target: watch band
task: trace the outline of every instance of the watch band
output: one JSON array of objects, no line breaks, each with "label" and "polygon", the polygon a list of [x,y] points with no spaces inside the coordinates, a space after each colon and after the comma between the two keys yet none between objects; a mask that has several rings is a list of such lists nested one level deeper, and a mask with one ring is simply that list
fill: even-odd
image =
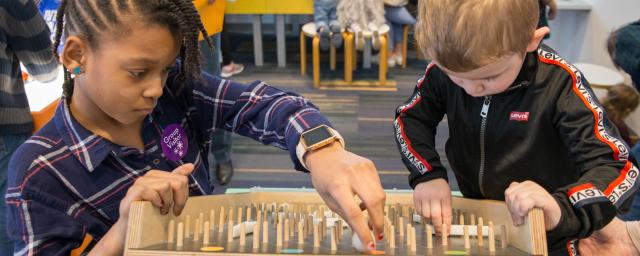
[{"label": "watch band", "polygon": [[[304,156],[307,152],[306,148],[304,146],[301,141],[299,141],[296,147],[296,154],[299,161],[304,168],[308,170],[308,166],[307,168],[305,161],[304,163]],[[345,142],[342,136],[334,129],[330,127],[327,128],[336,136],[337,141],[341,144],[343,148],[346,146]]]}]

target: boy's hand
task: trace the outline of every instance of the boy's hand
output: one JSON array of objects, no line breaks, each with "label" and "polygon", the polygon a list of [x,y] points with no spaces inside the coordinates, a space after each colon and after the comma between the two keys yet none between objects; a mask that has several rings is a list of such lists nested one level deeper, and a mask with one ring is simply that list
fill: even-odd
[{"label": "boy's hand", "polygon": [[[342,216],[357,234],[367,250],[375,250],[375,244],[372,240],[370,230],[373,229],[375,237],[379,240],[383,238],[384,215],[383,211],[386,197],[384,192],[375,166],[370,160],[359,156],[347,151],[338,143],[333,144],[309,153],[305,157],[305,162],[310,170],[313,185],[330,209]],[[362,212],[364,209],[368,210],[369,219],[368,224]],[[362,202],[359,207],[354,200],[354,194],[360,198]]]},{"label": "boy's hand", "polygon": [[545,225],[546,231],[552,230],[558,225],[561,215],[561,210],[559,205],[555,199],[543,187],[532,181],[525,181],[521,183],[513,182],[509,186],[505,191],[505,200],[511,215],[514,225],[517,226],[523,225],[528,212],[534,208],[541,208],[544,213]]},{"label": "boy's hand", "polygon": [[122,255],[124,248],[124,242],[126,238],[126,234],[129,210],[133,201],[150,201],[154,206],[158,207],[163,215],[167,214],[172,209],[175,216],[180,215],[186,203],[189,194],[188,187],[188,177],[192,172],[194,168],[193,164],[185,164],[180,166],[171,172],[153,170],[149,171],[143,176],[137,179],[134,183],[128,190],[124,198],[121,200],[119,208],[119,219],[100,240],[88,255]]},{"label": "boy's hand", "polygon": [[450,230],[452,219],[451,194],[450,187],[446,180],[440,178],[421,183],[416,186],[413,194],[413,198],[416,210],[422,217],[430,219],[435,228],[436,232],[439,233],[442,231],[442,224],[447,224]]}]

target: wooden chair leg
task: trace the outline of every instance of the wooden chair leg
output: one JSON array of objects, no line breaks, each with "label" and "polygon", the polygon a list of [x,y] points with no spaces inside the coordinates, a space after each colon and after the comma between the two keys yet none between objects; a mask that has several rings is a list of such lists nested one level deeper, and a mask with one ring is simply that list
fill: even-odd
[{"label": "wooden chair leg", "polygon": [[313,66],[313,83],[314,87],[319,87],[320,83],[320,55],[319,42],[320,40],[318,36],[313,37],[313,43],[312,47],[313,54],[312,58]]},{"label": "wooden chair leg", "polygon": [[407,62],[407,56],[408,38],[409,27],[410,26],[406,25],[404,26],[403,27],[403,37],[402,56],[402,62],[401,66],[403,69],[406,68]]},{"label": "wooden chair leg", "polygon": [[336,68],[336,48],[332,45],[330,48],[330,70],[334,71]]},{"label": "wooden chair leg", "polygon": [[388,42],[386,37],[384,36],[380,36],[380,48],[381,46],[379,57],[380,55],[379,64],[379,81],[380,85],[385,85],[386,83],[387,64],[387,60]]},{"label": "wooden chair leg", "polygon": [[[358,52],[357,48],[355,46],[355,42],[354,40],[354,45],[352,47],[352,69],[354,72],[357,68],[357,67],[358,59],[357,61]],[[354,39],[355,41],[355,37],[354,35]]]},{"label": "wooden chair leg", "polygon": [[353,35],[349,33],[344,33],[344,80],[348,83],[346,84],[351,84],[352,82],[353,68],[352,69],[353,62],[353,58],[352,56],[354,51],[353,46]]},{"label": "wooden chair leg", "polygon": [[306,75],[307,64],[306,61],[306,44],[304,32],[300,32],[300,59],[301,75]]}]

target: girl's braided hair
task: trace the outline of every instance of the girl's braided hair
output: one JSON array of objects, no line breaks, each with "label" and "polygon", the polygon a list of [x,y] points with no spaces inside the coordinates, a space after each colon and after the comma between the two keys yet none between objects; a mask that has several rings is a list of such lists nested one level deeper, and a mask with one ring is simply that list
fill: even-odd
[{"label": "girl's braided hair", "polygon": [[[86,40],[91,48],[99,47],[98,38],[104,33],[108,33],[112,36],[124,35],[129,26],[123,22],[126,17],[138,17],[149,23],[167,26],[175,36],[181,41],[180,58],[182,62],[178,81],[195,80],[200,79],[200,69],[201,65],[200,52],[198,41],[199,34],[202,33],[209,47],[214,48],[210,39],[191,0],[62,0],[57,13],[56,22],[55,40],[53,50],[55,55],[64,30],[65,36],[76,35]],[[63,93],[69,102],[73,91],[73,78],[68,70],[64,68],[64,77]]]}]

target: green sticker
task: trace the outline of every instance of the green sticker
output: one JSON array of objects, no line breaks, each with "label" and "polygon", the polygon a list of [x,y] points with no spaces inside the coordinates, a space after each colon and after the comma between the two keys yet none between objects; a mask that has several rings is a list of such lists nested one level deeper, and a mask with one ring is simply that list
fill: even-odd
[{"label": "green sticker", "polygon": [[290,254],[299,254],[303,253],[303,250],[301,249],[283,249],[282,248],[281,253]]},{"label": "green sticker", "polygon": [[463,251],[445,251],[445,255],[467,255],[467,252]]}]

